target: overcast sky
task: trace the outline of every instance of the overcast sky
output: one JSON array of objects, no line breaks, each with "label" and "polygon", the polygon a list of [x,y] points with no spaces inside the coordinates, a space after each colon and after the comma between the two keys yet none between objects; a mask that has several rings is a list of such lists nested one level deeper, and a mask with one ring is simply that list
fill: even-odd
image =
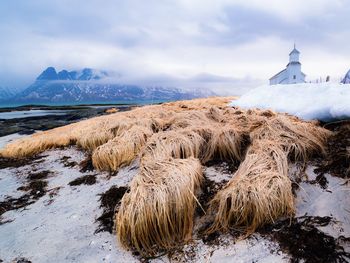
[{"label": "overcast sky", "polygon": [[31,83],[42,70],[49,66],[69,70],[88,67],[117,71],[126,79],[153,84],[162,83],[167,85],[175,84],[192,86],[215,87],[217,91],[237,93],[237,89],[249,87],[264,83],[273,75],[284,68],[288,61],[288,54],[292,48],[294,41],[301,52],[302,69],[309,80],[328,75],[337,80],[350,68],[350,5],[344,0],[272,0],[268,1],[256,0],[157,0],[127,0],[123,1],[113,0],[9,0],[0,2],[0,85],[23,87]]}]

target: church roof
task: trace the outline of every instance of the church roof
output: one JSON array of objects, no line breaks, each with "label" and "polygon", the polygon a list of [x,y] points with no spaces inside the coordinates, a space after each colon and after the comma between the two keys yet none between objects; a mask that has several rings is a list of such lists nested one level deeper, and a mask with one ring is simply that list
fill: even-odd
[{"label": "church roof", "polygon": [[290,65],[301,65],[301,63],[297,61],[291,61],[293,62],[289,62],[286,67],[288,67]]},{"label": "church roof", "polygon": [[281,71],[276,74],[269,79],[270,80],[276,77],[288,69],[285,69]]},{"label": "church roof", "polygon": [[293,54],[294,53],[299,53],[300,55],[300,52],[296,49],[296,45],[294,43],[294,48],[293,49],[290,53],[289,55]]},{"label": "church roof", "polygon": [[290,52],[289,56],[290,55],[294,53],[299,53],[300,55],[300,52],[295,48]]}]

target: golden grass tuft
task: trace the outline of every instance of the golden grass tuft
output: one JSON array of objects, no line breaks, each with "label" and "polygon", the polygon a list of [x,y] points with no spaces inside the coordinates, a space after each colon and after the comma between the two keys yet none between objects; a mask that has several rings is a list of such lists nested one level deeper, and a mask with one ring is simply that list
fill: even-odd
[{"label": "golden grass tuft", "polygon": [[134,126],[128,130],[123,132],[120,136],[110,140],[106,143],[100,146],[93,152],[92,159],[94,167],[99,170],[116,171],[120,168],[128,165],[133,161],[140,151],[142,147],[146,144],[147,139],[152,135],[152,131],[148,128],[140,126]]},{"label": "golden grass tuft", "polygon": [[193,224],[193,217],[197,201],[195,195],[200,186],[202,179],[202,175],[201,166],[198,160],[193,158],[183,159],[175,159],[171,158],[167,160],[143,163],[140,172],[134,179],[131,185],[130,192],[124,195],[116,219],[117,236],[121,243],[126,247],[130,247],[134,248],[144,255],[153,255],[160,249],[169,249],[177,247],[190,239],[192,234]]},{"label": "golden grass tuft", "polygon": [[187,129],[183,129],[179,131],[170,131],[160,132],[153,135],[150,139],[148,144],[143,152],[142,159],[144,160],[148,159],[159,160],[170,157],[175,158],[183,159],[191,157],[198,157],[200,154],[202,146],[204,142],[203,138],[198,134]]},{"label": "golden grass tuft", "polygon": [[3,149],[0,150],[0,156],[10,158],[21,158],[35,155],[49,149],[63,147],[67,146],[76,142],[76,138],[71,136],[70,135],[70,129],[68,126],[64,126],[52,130],[36,133],[31,136],[19,139],[11,143],[6,145]]},{"label": "golden grass tuft", "polygon": [[41,133],[13,142],[0,151],[0,156],[17,158],[29,156],[53,148],[75,144],[91,152],[94,167],[99,170],[116,171],[121,167],[130,164],[135,158],[140,158],[140,173],[132,180],[130,191],[123,198],[116,219],[117,236],[124,246],[134,248],[144,255],[154,255],[158,249],[170,249],[190,239],[193,227],[194,210],[197,204],[196,195],[201,186],[202,175],[201,166],[213,160],[224,160],[231,163],[241,164],[225,187],[210,201],[207,216],[211,217],[213,223],[208,232],[225,231],[231,228],[239,229],[249,234],[257,228],[282,216],[291,216],[294,212],[294,202],[288,170],[288,163],[296,161],[305,161],[316,153],[324,153],[325,142],[332,133],[320,127],[314,122],[305,122],[295,117],[266,110],[253,109],[249,110],[228,107],[227,103],[234,98],[209,98],[140,107],[127,112],[120,112],[90,119]]},{"label": "golden grass tuft", "polygon": [[105,110],[105,113],[110,114],[115,113],[119,111],[119,109],[115,107],[111,107],[113,108],[109,108]]},{"label": "golden grass tuft", "polygon": [[272,141],[266,140],[260,140],[250,146],[244,160],[227,185],[220,191],[216,195],[210,203],[209,211],[214,214],[214,222],[208,232],[222,231],[226,231],[233,227],[237,230],[241,230],[247,233],[251,233],[257,228],[267,223],[272,222],[281,216],[289,216],[293,215],[294,209],[294,203],[291,185],[291,182],[288,177],[288,163],[286,153]]},{"label": "golden grass tuft", "polygon": [[[230,228],[243,229],[249,234],[262,225],[272,222],[281,216],[292,216],[294,212],[294,204],[291,185],[291,182],[288,176],[288,160],[307,161],[309,157],[316,153],[325,153],[325,142],[327,138],[331,133],[309,122],[303,122],[296,118],[287,115],[263,114],[251,111],[247,114],[259,116],[257,118],[253,118],[250,127],[250,139],[252,143],[248,149],[245,157],[233,177],[224,189],[218,192],[210,204],[210,212],[216,211],[214,223],[208,232],[221,231],[225,231]],[[268,118],[261,118],[261,116],[268,116]]]},{"label": "golden grass tuft", "polygon": [[258,126],[250,133],[251,141],[265,139],[274,140],[275,144],[280,145],[286,153],[288,153],[289,157],[294,160],[305,161],[313,154],[317,152],[325,153],[325,141],[330,136],[331,132],[325,129],[319,127],[310,122],[301,122],[298,118],[285,115],[276,115],[274,118],[261,120]]}]

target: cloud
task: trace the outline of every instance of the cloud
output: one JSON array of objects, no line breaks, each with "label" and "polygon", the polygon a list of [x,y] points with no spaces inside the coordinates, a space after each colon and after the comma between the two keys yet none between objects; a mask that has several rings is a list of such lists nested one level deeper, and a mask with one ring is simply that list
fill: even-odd
[{"label": "cloud", "polygon": [[350,6],[343,0],[282,1],[278,0],[263,1],[257,0],[215,0],[143,1],[139,0],[119,1],[112,0],[100,1],[37,0],[33,1],[11,0],[0,3],[0,85],[8,85],[27,86],[46,66],[71,69],[89,67],[114,70],[120,72],[129,81],[160,82],[186,86],[201,86],[205,88],[213,88],[225,92],[265,83],[269,77],[285,67],[290,50],[295,40],[301,52],[303,70],[311,79],[326,74],[336,77],[343,74],[350,66],[347,59],[350,54],[347,43],[350,36],[347,23]]}]

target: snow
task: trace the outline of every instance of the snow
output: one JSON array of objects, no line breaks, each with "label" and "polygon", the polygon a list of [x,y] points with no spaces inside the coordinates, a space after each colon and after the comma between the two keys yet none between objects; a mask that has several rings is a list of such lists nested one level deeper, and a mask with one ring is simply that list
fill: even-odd
[{"label": "snow", "polygon": [[[328,216],[333,218],[338,224],[326,226],[321,229],[334,237],[338,237],[341,235],[346,236],[350,236],[350,212],[347,205],[350,203],[350,189],[348,183],[343,179],[332,176],[328,174],[324,175],[328,182],[327,188],[323,189],[317,185],[305,182],[301,182],[299,191],[297,195],[296,206],[296,217],[307,215],[310,216],[319,216],[323,217]],[[314,172],[315,167],[309,165],[306,172],[308,180],[315,180],[317,175]]]},{"label": "snow", "polygon": [[278,112],[283,112],[298,116],[303,119],[308,120],[316,119],[326,121],[350,118],[350,84],[326,83],[304,83],[300,84],[278,85],[267,85],[256,88],[246,93],[237,100],[232,101],[229,105],[245,108],[245,109],[250,108],[271,109]]},{"label": "snow", "polygon": [[290,257],[281,251],[279,245],[265,238],[258,234],[254,234],[245,239],[237,239],[228,234],[222,234],[218,239],[218,244],[206,244],[201,240],[194,240],[189,244],[184,246],[182,254],[169,259],[164,256],[150,262],[155,263],[187,262],[216,262],[227,263],[231,262],[244,263],[248,262],[265,263],[277,263],[290,262]]},{"label": "snow", "polygon": [[[94,233],[98,226],[95,221],[102,213],[99,200],[100,194],[114,186],[127,186],[138,172],[138,161],[134,162],[128,167],[121,169],[117,175],[110,177],[108,173],[94,171],[81,173],[78,166],[66,167],[60,160],[65,156],[70,156],[69,161],[80,163],[86,156],[74,146],[64,149],[50,150],[43,153],[41,160],[18,168],[8,168],[0,170],[0,202],[4,200],[6,196],[19,197],[18,187],[26,183],[26,176],[32,171],[38,172],[48,170],[52,172],[46,180],[48,184],[48,193],[32,204],[23,209],[8,211],[2,215],[4,224],[0,224],[0,259],[9,262],[19,257],[23,257],[35,262],[139,262],[139,258],[135,257],[132,252],[125,249],[117,242],[115,234],[106,232]],[[281,251],[277,243],[259,234],[255,234],[245,239],[237,239],[231,235],[227,234],[219,236],[219,241],[214,244],[206,244],[197,236],[179,252],[174,253],[170,258],[166,255],[149,261],[154,263],[165,262],[290,262],[290,256]],[[337,222],[321,229],[333,236],[350,235],[349,211],[346,206],[350,201],[350,193],[348,185],[344,184],[346,180],[325,174],[329,183],[327,189],[323,189],[317,184],[312,185],[301,181],[296,200],[296,216],[310,215],[327,216],[332,216]],[[218,166],[204,168],[204,172],[207,178],[218,183],[228,181],[232,176],[226,164]],[[69,186],[68,183],[79,177],[89,174],[97,174],[97,182],[93,185],[87,185]],[[306,173],[309,180],[313,180],[316,176],[313,171],[315,167],[309,166]],[[49,195],[57,190],[54,196]]]},{"label": "snow", "polygon": [[[64,156],[71,156],[70,161],[80,162],[85,158],[84,154],[72,147],[64,150],[53,150],[45,153],[44,162],[28,165],[18,168],[9,168],[0,170],[0,202],[8,194],[12,194],[21,183],[30,170],[40,171],[49,170],[55,172],[47,179],[49,192],[59,187],[58,192],[53,198],[46,195],[24,209],[9,211],[3,214],[3,221],[11,221],[0,226],[0,259],[9,262],[18,257],[24,257],[34,262],[121,262],[137,262],[131,253],[121,248],[117,242],[115,236],[105,232],[95,233],[97,226],[95,219],[103,213],[99,206],[99,194],[104,192],[114,185],[120,186],[128,184],[137,171],[134,166],[120,170],[117,176],[109,178],[108,173],[99,173],[97,178],[98,182],[94,185],[83,185],[72,187],[67,184],[74,179],[83,175],[77,167],[66,167],[58,160]],[[86,174],[96,174],[96,172],[90,172]]]},{"label": "snow", "polygon": [[[138,171],[138,163],[135,162],[128,167],[122,168],[116,176],[109,177],[108,173],[92,171],[82,174],[77,166],[67,167],[59,160],[65,156],[71,157],[68,161],[80,162],[85,158],[85,154],[74,147],[64,149],[50,150],[43,153],[41,161],[30,164],[17,168],[8,168],[0,170],[0,202],[4,200],[6,196],[18,197],[22,194],[16,188],[26,183],[26,176],[32,171],[38,172],[48,170],[52,172],[46,180],[48,184],[48,193],[32,204],[23,209],[8,211],[2,215],[2,220],[7,223],[0,225],[0,259],[6,262],[10,262],[16,258],[23,257],[35,262],[139,262],[139,258],[133,256],[132,252],[125,249],[117,242],[115,234],[106,232],[94,233],[98,226],[95,221],[102,213],[99,199],[101,194],[113,186],[127,186]],[[249,261],[260,262],[288,262],[288,255],[278,251],[280,246],[258,235],[254,235],[250,238],[243,240],[235,240],[231,235],[225,235],[220,238],[220,244],[214,246],[206,244],[200,239],[195,239],[183,249],[184,253],[174,256],[196,262],[210,261],[237,262],[245,262]],[[89,174],[97,174],[97,182],[93,185],[87,185],[69,186],[68,183],[79,177]],[[206,174],[210,179],[221,173],[220,181],[225,181],[229,179],[226,166],[205,169]],[[150,262],[173,262],[166,255],[155,259]],[[51,197],[50,194],[57,189],[57,193]]]}]

